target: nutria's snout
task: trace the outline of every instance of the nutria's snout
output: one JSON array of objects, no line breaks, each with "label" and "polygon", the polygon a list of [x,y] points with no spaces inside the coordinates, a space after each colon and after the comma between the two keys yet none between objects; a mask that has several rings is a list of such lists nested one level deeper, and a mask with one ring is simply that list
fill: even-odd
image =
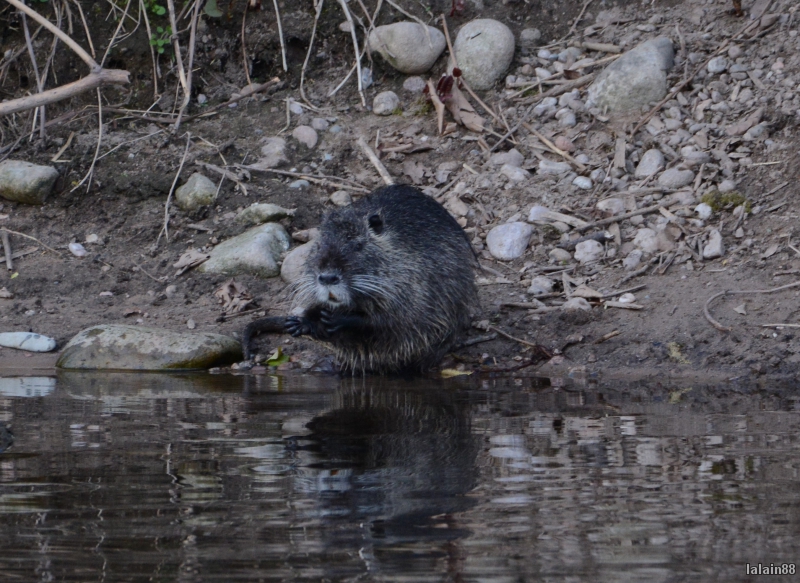
[{"label": "nutria's snout", "polygon": [[340,273],[333,271],[327,270],[318,274],[316,280],[316,296],[318,301],[323,304],[333,308],[349,304],[350,293]]},{"label": "nutria's snout", "polygon": [[330,272],[325,272],[318,275],[318,280],[320,284],[327,286],[332,286],[338,284],[342,278],[338,274]]}]

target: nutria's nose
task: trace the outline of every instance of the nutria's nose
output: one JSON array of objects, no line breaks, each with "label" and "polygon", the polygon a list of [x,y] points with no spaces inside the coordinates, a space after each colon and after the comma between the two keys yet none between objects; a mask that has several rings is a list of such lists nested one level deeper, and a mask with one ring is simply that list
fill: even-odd
[{"label": "nutria's nose", "polygon": [[324,285],[334,285],[339,283],[340,279],[339,275],[334,273],[327,272],[319,274],[318,279],[319,282]]}]

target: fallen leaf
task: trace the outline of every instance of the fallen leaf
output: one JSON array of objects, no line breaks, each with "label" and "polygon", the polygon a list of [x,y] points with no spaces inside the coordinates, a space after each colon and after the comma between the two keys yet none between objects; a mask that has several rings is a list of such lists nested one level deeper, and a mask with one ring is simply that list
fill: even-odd
[{"label": "fallen leaf", "polygon": [[425,172],[425,167],[421,163],[410,160],[406,160],[403,164],[403,173],[408,176],[412,180],[414,184],[421,184],[423,180]]},{"label": "fallen leaf", "polygon": [[178,268],[178,272],[176,272],[176,276],[180,275],[192,268],[201,264],[209,259],[210,255],[194,249],[190,249],[185,252],[173,266],[174,267]]},{"label": "fallen leaf", "polygon": [[452,96],[445,104],[447,108],[451,113],[455,121],[463,125],[468,129],[475,132],[483,132],[485,120],[477,113],[471,104],[457,87],[457,84],[454,84],[451,91]]},{"label": "fallen leaf", "polygon": [[734,308],[734,311],[742,315],[747,315],[746,306],[744,303]]},{"label": "fallen leaf", "polygon": [[601,293],[589,287],[584,284],[581,284],[572,291],[571,296],[574,297],[579,297],[587,299],[598,299],[602,297]]},{"label": "fallen leaf", "polygon": [[450,378],[454,377],[467,375],[471,375],[473,373],[470,371],[462,371],[455,369],[442,369],[440,373],[443,378]]},{"label": "fallen leaf", "polygon": [[772,244],[761,256],[761,258],[765,259],[770,257],[776,253],[777,253],[780,248],[780,245],[776,244]]},{"label": "fallen leaf", "polygon": [[238,283],[232,278],[221,285],[214,293],[214,295],[222,305],[224,313],[235,313],[243,311],[252,305],[254,300],[244,285]]},{"label": "fallen leaf", "polygon": [[265,363],[269,366],[279,366],[279,365],[289,361],[289,356],[284,354],[280,345],[270,356]]}]

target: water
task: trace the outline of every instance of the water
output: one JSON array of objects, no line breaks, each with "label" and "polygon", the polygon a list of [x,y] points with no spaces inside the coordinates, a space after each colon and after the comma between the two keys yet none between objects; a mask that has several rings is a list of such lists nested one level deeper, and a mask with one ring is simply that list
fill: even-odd
[{"label": "water", "polygon": [[[303,376],[275,377],[82,373],[38,378],[0,378],[0,581],[257,581],[406,582],[753,581],[746,565],[791,570],[800,558],[800,394],[774,386],[661,386],[663,381],[575,385],[538,379],[414,381]],[[768,580],[798,580],[798,574]]]}]

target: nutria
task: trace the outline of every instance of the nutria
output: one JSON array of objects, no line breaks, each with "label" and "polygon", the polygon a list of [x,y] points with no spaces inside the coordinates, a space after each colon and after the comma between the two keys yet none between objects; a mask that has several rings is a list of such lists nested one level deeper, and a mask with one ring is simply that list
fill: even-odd
[{"label": "nutria", "polygon": [[249,343],[255,333],[285,330],[294,336],[307,335],[332,347],[342,368],[352,372],[400,372],[423,371],[437,365],[448,350],[455,346],[470,322],[470,310],[478,304],[473,272],[478,264],[467,235],[451,215],[435,200],[411,186],[393,185],[379,189],[350,206],[329,212],[323,219],[315,247],[308,259],[305,274],[296,285],[295,302],[304,309],[301,316],[263,318],[248,325],[242,335],[246,359],[250,356]]}]

